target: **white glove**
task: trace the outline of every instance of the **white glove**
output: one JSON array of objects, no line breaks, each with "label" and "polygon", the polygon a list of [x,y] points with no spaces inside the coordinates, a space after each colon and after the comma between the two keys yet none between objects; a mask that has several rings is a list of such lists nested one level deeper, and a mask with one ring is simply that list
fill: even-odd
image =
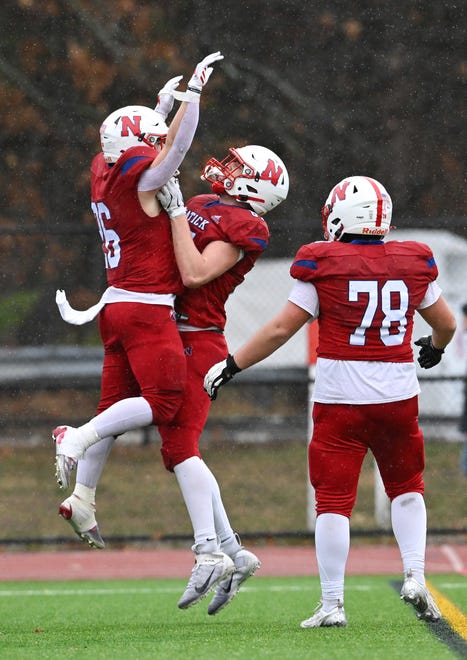
[{"label": "white glove", "polygon": [[158,98],[155,110],[165,121],[167,117],[172,110],[174,102],[174,93],[183,77],[182,75],[170,79],[158,93]]},{"label": "white glove", "polygon": [[204,380],[204,388],[211,400],[216,400],[218,389],[232,379],[235,374],[240,372],[241,370],[237,365],[232,355],[230,353],[226,359],[212,366],[207,373]]},{"label": "white glove", "polygon": [[186,214],[186,210],[182,193],[179,184],[178,179],[172,176],[167,183],[158,191],[157,198],[171,219],[173,219]]},{"label": "white glove", "polygon": [[207,56],[199,63],[196,66],[193,74],[187,85],[187,90],[192,92],[201,93],[202,89],[209,79],[213,69],[210,65],[224,58],[225,57],[218,51]]}]

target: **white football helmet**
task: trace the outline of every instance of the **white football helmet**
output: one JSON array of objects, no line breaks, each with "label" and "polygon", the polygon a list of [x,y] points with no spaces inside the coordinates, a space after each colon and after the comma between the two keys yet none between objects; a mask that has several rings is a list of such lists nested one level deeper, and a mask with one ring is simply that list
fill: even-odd
[{"label": "white football helmet", "polygon": [[100,128],[100,138],[105,161],[109,163],[115,163],[123,152],[130,147],[145,144],[154,148],[161,148],[168,131],[168,127],[160,114],[145,106],[132,105],[121,108],[113,112],[105,119]]},{"label": "white football helmet", "polygon": [[240,202],[248,204],[257,214],[262,215],[271,210],[287,198],[289,186],[289,178],[287,170],[282,160],[272,151],[264,147],[256,145],[249,145],[238,148],[230,148],[228,156],[221,162],[212,157],[204,167],[201,178],[210,182],[215,193],[227,193]]},{"label": "white football helmet", "polygon": [[322,217],[324,234],[327,241],[336,241],[341,240],[344,234],[351,234],[384,237],[391,230],[392,206],[392,201],[385,188],[377,181],[369,177],[361,176],[353,176],[344,179],[332,189],[322,210]]}]

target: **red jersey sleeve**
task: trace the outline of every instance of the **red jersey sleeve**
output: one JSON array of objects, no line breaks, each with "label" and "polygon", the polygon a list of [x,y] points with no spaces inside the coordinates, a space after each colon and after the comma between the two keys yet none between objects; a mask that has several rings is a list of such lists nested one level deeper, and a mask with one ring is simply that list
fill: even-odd
[{"label": "red jersey sleeve", "polygon": [[223,241],[243,249],[243,257],[226,272],[198,289],[185,289],[183,295],[177,297],[176,307],[178,311],[188,317],[188,323],[197,327],[216,327],[223,330],[226,321],[225,302],[237,286],[243,282],[245,276],[253,267],[256,260],[267,247],[269,239],[269,230],[264,220],[256,214],[243,207],[221,203],[216,195],[199,195],[187,201],[187,216],[195,245],[201,253],[210,242]]}]

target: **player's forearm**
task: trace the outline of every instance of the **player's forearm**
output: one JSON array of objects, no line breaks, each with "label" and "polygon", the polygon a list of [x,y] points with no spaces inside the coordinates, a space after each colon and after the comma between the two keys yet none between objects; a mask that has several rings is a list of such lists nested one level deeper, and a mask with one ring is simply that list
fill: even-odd
[{"label": "player's forearm", "polygon": [[432,305],[422,310],[418,310],[420,314],[424,319],[432,328],[432,340],[433,346],[440,349],[444,349],[448,345],[452,339],[456,330],[456,319],[450,308],[444,299],[441,297]]},{"label": "player's forearm", "polygon": [[444,349],[451,341],[454,335],[455,330],[451,329],[447,329],[432,329],[432,342],[434,347]]},{"label": "player's forearm", "polygon": [[[161,152],[155,159],[149,168],[143,172],[138,182],[138,191],[143,192],[155,190],[159,190],[173,176],[180,166],[187,152],[190,147],[198,124],[199,114],[199,104],[193,103],[183,103],[177,112],[169,129],[166,142]],[[181,110],[182,112],[177,120],[177,118]]]},{"label": "player's forearm", "polygon": [[260,328],[251,339],[235,352],[234,357],[235,362],[240,369],[245,369],[263,360],[268,357],[284,344],[311,318],[310,314],[290,301],[288,301],[283,309],[272,319]]},{"label": "player's forearm", "polygon": [[184,214],[171,222],[174,251],[178,268],[184,285],[190,288],[197,288],[206,282],[206,275],[207,265],[205,260],[194,244],[186,217]]},{"label": "player's forearm", "polygon": [[254,365],[268,357],[287,341],[287,337],[282,338],[276,335],[264,336],[261,331],[257,333],[233,355],[234,359],[239,369],[243,370]]}]

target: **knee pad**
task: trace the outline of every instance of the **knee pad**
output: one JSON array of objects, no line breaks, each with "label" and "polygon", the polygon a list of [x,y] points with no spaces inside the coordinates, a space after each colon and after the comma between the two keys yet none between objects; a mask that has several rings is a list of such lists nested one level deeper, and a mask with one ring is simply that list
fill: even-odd
[{"label": "knee pad", "polygon": [[199,450],[198,442],[199,438],[198,434],[191,435],[186,428],[174,426],[159,427],[159,432],[161,436],[162,440],[161,454],[164,466],[168,471],[173,472],[176,465],[194,456],[201,458],[201,454]]},{"label": "knee pad", "polygon": [[156,425],[168,423],[174,418],[183,401],[184,390],[172,390],[166,391],[157,390],[149,391],[145,390],[141,395],[149,402],[153,416],[153,424]]}]

